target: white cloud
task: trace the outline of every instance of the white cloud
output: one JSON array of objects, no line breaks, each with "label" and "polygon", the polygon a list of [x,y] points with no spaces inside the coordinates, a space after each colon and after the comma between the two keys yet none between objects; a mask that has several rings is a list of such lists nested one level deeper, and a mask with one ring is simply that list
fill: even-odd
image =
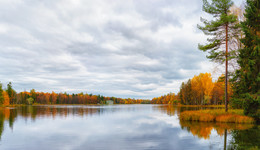
[{"label": "white cloud", "polygon": [[18,91],[34,88],[39,91],[74,92],[85,92],[110,96],[141,98],[150,98],[171,92],[177,93],[181,82],[186,80],[201,72],[211,72],[211,65],[205,57],[206,54],[197,50],[197,44],[205,42],[206,38],[196,27],[199,22],[199,18],[203,13],[201,9],[202,1],[198,0],[191,1],[187,0],[182,1],[172,0],[147,1],[143,0],[125,1],[118,0],[112,1],[101,0],[93,1],[85,0],[31,1],[14,0],[10,1],[0,1],[0,7],[1,11],[0,18],[0,79],[2,83],[13,82],[14,88]]}]

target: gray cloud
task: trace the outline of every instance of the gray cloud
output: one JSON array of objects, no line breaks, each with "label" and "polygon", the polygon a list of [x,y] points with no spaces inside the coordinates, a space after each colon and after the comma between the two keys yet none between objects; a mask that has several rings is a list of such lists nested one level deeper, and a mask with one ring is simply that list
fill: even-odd
[{"label": "gray cloud", "polygon": [[85,92],[110,96],[142,98],[150,98],[171,92],[177,92],[181,82],[201,72],[210,71],[210,64],[206,59],[204,53],[197,50],[197,44],[205,41],[206,37],[196,29],[200,17],[203,13],[201,9],[202,0],[185,0],[181,1],[171,0],[149,1],[145,0],[123,1],[119,0],[109,1],[102,0],[92,1],[76,0],[40,1],[10,0],[10,1],[0,1],[0,81],[5,84],[9,81],[13,82],[14,88],[18,91],[28,90],[34,88],[39,91],[51,92],[53,90],[57,92]]}]

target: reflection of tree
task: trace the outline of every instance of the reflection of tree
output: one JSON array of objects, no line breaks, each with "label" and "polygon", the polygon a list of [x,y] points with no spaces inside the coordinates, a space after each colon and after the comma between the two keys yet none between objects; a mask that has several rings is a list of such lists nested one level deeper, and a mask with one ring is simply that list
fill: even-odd
[{"label": "reflection of tree", "polygon": [[213,128],[213,124],[202,123],[198,123],[200,122],[194,124],[193,122],[182,121],[180,120],[181,127],[185,129],[187,129],[187,131],[192,133],[193,135],[198,137],[200,138],[209,139],[210,133],[211,135],[211,131]]},{"label": "reflection of tree", "polygon": [[2,111],[2,108],[0,111],[0,139],[1,141],[1,137],[4,130],[4,121],[5,117]]},{"label": "reflection of tree", "polygon": [[9,126],[12,128],[14,122],[16,117],[19,116],[23,117],[22,118],[35,120],[39,117],[51,117],[55,118],[55,116],[64,117],[66,117],[70,115],[75,116],[73,115],[82,116],[87,116],[102,113],[104,113],[102,109],[93,107],[94,108],[88,107],[77,107],[55,106],[26,106],[24,107],[18,107],[14,109],[6,108],[0,109],[0,113],[3,114],[4,118],[4,119],[9,120]]},{"label": "reflection of tree", "polygon": [[9,121],[9,126],[12,130],[13,129],[13,125],[16,117],[17,117],[17,109],[10,109],[10,114],[8,119]]},{"label": "reflection of tree", "polygon": [[226,147],[227,143],[226,145],[227,141],[227,129],[225,129],[224,140],[224,150],[226,150]]},{"label": "reflection of tree", "polygon": [[181,111],[183,108],[184,107],[178,107],[170,105],[161,105],[153,107],[153,109],[158,110],[161,112],[165,113],[170,116],[174,116],[177,112],[177,115],[179,115]]},{"label": "reflection of tree", "polygon": [[181,105],[183,106],[166,105],[156,105],[158,106],[154,106],[153,109],[155,110],[159,110],[161,112],[166,113],[170,116],[174,116],[177,112],[178,117],[179,116],[181,112],[186,111],[196,110],[211,109],[224,109],[220,107],[209,107],[193,106],[192,107],[190,106]]},{"label": "reflection of tree", "polygon": [[83,107],[76,107],[56,106],[58,107],[52,106],[48,107],[44,106],[21,106],[23,107],[11,108],[0,108],[0,138],[1,140],[1,136],[4,130],[4,121],[7,120],[8,120],[10,129],[13,129],[14,123],[17,117],[19,116],[25,119],[25,120],[30,119],[34,120],[34,121],[39,117],[51,117],[55,118],[56,114],[57,115],[60,117],[66,117],[69,115],[87,116],[96,114],[103,113],[103,111],[100,111],[99,108],[95,108],[87,107],[89,108]]},{"label": "reflection of tree", "polygon": [[256,126],[250,129],[244,130],[237,130],[231,131],[232,136],[232,140],[231,141],[229,146],[228,144],[228,149],[244,150],[245,149],[258,150],[260,147],[260,132],[259,127]]},{"label": "reflection of tree", "polygon": [[180,120],[180,123],[181,127],[192,133],[193,135],[198,137],[201,138],[208,139],[211,133],[212,129],[215,129],[220,136],[224,135],[226,129],[230,132],[233,130],[244,130],[252,128],[255,125],[249,124],[244,124],[224,123],[202,122],[196,122],[184,121]]}]

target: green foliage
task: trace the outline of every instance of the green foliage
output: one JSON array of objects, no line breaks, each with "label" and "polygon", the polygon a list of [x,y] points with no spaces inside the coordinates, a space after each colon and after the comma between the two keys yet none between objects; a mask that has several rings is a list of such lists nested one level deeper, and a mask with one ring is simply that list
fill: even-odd
[{"label": "green foliage", "polygon": [[233,80],[234,80],[235,84],[235,91],[238,95],[242,93],[249,93],[253,94],[258,92],[260,87],[260,75],[259,71],[260,67],[260,25],[259,21],[260,19],[260,2],[255,0],[248,0],[247,3],[245,16],[246,18],[245,22],[242,22],[242,29],[245,36],[241,41],[243,43],[244,47],[244,48],[239,51],[239,55],[238,62],[240,69],[236,71],[236,74]]},{"label": "green foliage", "polygon": [[[208,58],[215,61],[222,63],[226,60],[225,55],[226,57],[225,51],[223,51],[219,48],[224,44],[226,44],[226,38],[228,41],[232,39],[231,38],[227,38],[230,37],[234,38],[238,36],[237,32],[235,31],[239,29],[239,26],[236,18],[237,17],[232,14],[229,13],[229,10],[233,3],[231,0],[212,0],[212,4],[209,4],[207,0],[203,0],[203,11],[204,11],[209,14],[213,15],[213,20],[211,21],[201,18],[201,22],[205,25],[204,26],[198,25],[198,28],[203,31],[205,35],[209,35],[211,38],[207,38],[208,44],[203,45],[199,44],[198,47],[201,50],[205,52],[208,51],[209,53],[210,54],[206,57]],[[228,36],[229,37],[225,36],[227,30]],[[230,55],[231,53],[228,55],[231,57]]]},{"label": "green foliage", "polygon": [[239,50],[238,63],[240,67],[236,72],[232,80],[233,81],[234,93],[235,97],[231,101],[237,101],[237,99],[240,99],[245,111],[245,114],[251,116],[255,117],[259,119],[259,114],[257,114],[257,109],[259,108],[260,78],[260,72],[259,74],[260,66],[260,27],[260,22],[259,24],[260,16],[260,2],[257,0],[247,0],[246,12],[244,15],[246,19],[242,24],[242,29],[245,36],[241,41],[244,46],[243,48]]},{"label": "green foliage", "polygon": [[259,150],[260,146],[260,131],[258,127],[256,125],[255,127],[250,129],[244,130],[232,130],[231,133],[232,137],[228,146],[228,149],[233,150]]},{"label": "green foliage", "polygon": [[[230,8],[233,4],[234,3],[230,0],[212,0],[210,5],[207,0],[203,0],[203,11],[213,16],[213,20],[209,21],[205,19],[201,18],[201,22],[205,25],[204,26],[198,25],[198,28],[204,32],[204,34],[209,36],[211,37],[207,39],[208,43],[204,45],[199,44],[198,47],[201,50],[210,54],[206,57],[214,61],[218,62],[222,64],[222,63],[226,62],[226,71],[225,76],[226,78],[225,83],[226,81],[225,90],[226,96],[225,101],[226,107],[226,111],[228,110],[227,106],[228,96],[227,86],[228,80],[228,60],[234,57],[230,55],[235,53],[228,53],[228,48],[229,42],[230,44],[233,39],[238,39],[239,35],[239,25],[236,16],[230,13]],[[223,47],[225,44],[225,51],[223,51]]]},{"label": "green foliage", "polygon": [[36,94],[37,96],[35,89],[33,89],[30,91],[31,96],[35,101],[36,99]]},{"label": "green foliage", "polygon": [[257,112],[259,107],[260,101],[260,96],[252,95],[251,95],[248,93],[245,94],[244,109],[244,113],[245,115],[253,117],[257,119],[258,118],[259,120],[259,116],[257,116]]},{"label": "green foliage", "polygon": [[31,97],[26,99],[28,105],[32,105],[34,101],[35,100]]},{"label": "green foliage", "polygon": [[174,105],[177,105],[178,104],[178,100],[176,98],[173,102]]},{"label": "green foliage", "polygon": [[7,89],[6,92],[7,92],[10,99],[10,104],[14,104],[16,100],[16,93],[14,89],[12,88],[12,84],[10,81],[7,85]]},{"label": "green foliage", "polygon": [[4,118],[5,120],[4,115],[1,111],[0,116],[0,139],[1,141],[1,137],[4,130],[4,120],[5,122]]},{"label": "green foliage", "polygon": [[242,109],[244,104],[244,99],[238,98],[232,98],[232,101],[230,103],[231,107],[235,109]]}]

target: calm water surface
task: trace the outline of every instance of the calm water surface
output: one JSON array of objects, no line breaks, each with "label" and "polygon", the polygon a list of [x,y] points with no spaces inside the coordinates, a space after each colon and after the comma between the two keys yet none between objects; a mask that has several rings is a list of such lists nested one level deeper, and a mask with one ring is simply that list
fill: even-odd
[{"label": "calm water surface", "polygon": [[164,105],[122,105],[100,106],[78,106],[61,105],[57,106],[32,106],[12,108],[0,108],[0,149],[7,150],[100,150],[187,150],[192,149],[196,150],[221,149],[256,149],[260,148],[260,128],[256,125],[243,125],[212,123],[203,123],[185,122],[179,121],[178,116],[181,111],[188,109],[200,109],[196,108],[179,107]]}]

